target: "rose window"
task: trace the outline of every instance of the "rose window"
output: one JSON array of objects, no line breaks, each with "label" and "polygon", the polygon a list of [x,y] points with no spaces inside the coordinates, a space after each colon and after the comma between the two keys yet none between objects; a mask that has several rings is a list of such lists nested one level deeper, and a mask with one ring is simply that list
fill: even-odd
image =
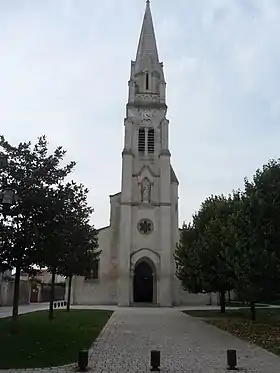
[{"label": "rose window", "polygon": [[153,225],[152,221],[151,221],[147,219],[143,219],[138,222],[138,231],[142,234],[148,235],[149,234],[153,231]]}]

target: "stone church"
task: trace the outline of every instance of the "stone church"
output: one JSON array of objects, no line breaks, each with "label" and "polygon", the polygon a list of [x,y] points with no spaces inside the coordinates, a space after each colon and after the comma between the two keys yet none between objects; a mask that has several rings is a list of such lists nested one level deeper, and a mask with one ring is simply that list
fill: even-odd
[{"label": "stone church", "polygon": [[72,289],[72,304],[112,304],[123,306],[148,303],[167,307],[183,304],[208,304],[210,295],[203,294],[193,295],[183,291],[175,274],[174,250],[179,239],[178,216],[178,180],[171,164],[171,156],[169,146],[169,122],[167,118],[166,87],[163,64],[159,59],[149,0],[147,2],[136,57],[131,63],[128,98],[126,109],[124,145],[122,153],[122,173],[121,192],[110,196],[110,225],[99,230],[99,245],[102,252],[96,267],[85,277],[74,277]]}]

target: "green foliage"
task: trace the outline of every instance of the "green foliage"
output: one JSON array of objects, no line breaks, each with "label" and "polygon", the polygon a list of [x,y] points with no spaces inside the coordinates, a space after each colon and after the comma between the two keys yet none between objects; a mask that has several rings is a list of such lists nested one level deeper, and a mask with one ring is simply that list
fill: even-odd
[{"label": "green foliage", "polygon": [[35,145],[31,148],[31,143],[21,143],[17,146],[12,146],[5,140],[4,136],[0,136],[0,152],[6,156],[7,164],[1,170],[1,188],[4,189],[8,187],[16,191],[17,200],[11,208],[9,215],[4,224],[6,228],[5,243],[2,247],[1,254],[1,259],[7,263],[9,267],[19,267],[25,271],[31,271],[32,265],[37,264],[38,258],[36,245],[38,232],[37,218],[38,214],[42,213],[42,205],[49,188],[64,180],[64,179],[72,170],[75,164],[73,161],[64,167],[59,166],[65,155],[65,151],[59,146],[52,154],[48,155],[48,144],[45,136],[40,137]]},{"label": "green foliage", "polygon": [[204,290],[208,292],[225,292],[233,289],[233,280],[235,275],[230,258],[235,245],[233,234],[230,223],[230,218],[233,208],[233,202],[231,197],[217,196],[211,196],[205,200],[199,211],[194,217],[194,225],[198,231],[199,243],[199,257],[201,265],[201,274]]},{"label": "green foliage", "polygon": [[83,185],[79,185],[72,181],[64,185],[62,184],[48,191],[47,195],[43,202],[43,211],[38,217],[37,222],[39,223],[38,244],[40,251],[41,265],[46,266],[51,270],[66,276],[79,275],[83,275],[86,267],[91,260],[99,255],[96,249],[98,248],[98,241],[97,232],[89,221],[93,209],[87,205],[87,197],[88,191]]},{"label": "green foliage", "polygon": [[235,275],[234,269],[230,260],[234,247],[234,236],[229,217],[233,211],[233,198],[227,198],[223,196],[210,196],[202,205],[199,211],[194,215],[192,224],[188,225],[184,224],[181,233],[180,241],[175,254],[175,258],[177,266],[177,275],[185,289],[195,293],[201,292],[203,290],[209,292],[225,292],[232,289]]},{"label": "green foliage", "polygon": [[[79,185],[74,182],[64,182],[73,169],[76,163],[72,162],[63,166],[61,164],[66,153],[61,147],[56,148],[53,153],[49,154],[48,145],[45,136],[40,137],[36,144],[32,147],[30,142],[26,143],[21,143],[16,147],[11,146],[2,135],[0,141],[1,177],[1,186],[4,190],[8,188],[16,191],[17,198],[12,205],[7,218],[1,217],[0,222],[0,250],[1,270],[8,268],[16,268],[14,297],[14,313],[16,321],[19,291],[20,270],[34,274],[34,265],[41,267],[47,266],[53,275],[59,273],[67,276],[82,275],[92,261],[99,255],[97,233],[89,221],[92,211],[87,202],[88,191],[83,185]],[[52,309],[52,299],[50,309]]]},{"label": "green foliage", "polygon": [[280,240],[280,224],[279,220],[280,208],[280,165],[279,161],[274,160],[263,166],[262,170],[257,170],[251,183],[245,178],[245,189],[242,199],[242,214],[235,217],[235,226],[237,237],[237,249],[234,261],[237,275],[236,288],[243,298],[254,303],[260,299],[261,294],[272,295],[277,292],[280,273],[280,254],[279,250]]},{"label": "green foliage", "polygon": [[201,267],[200,260],[198,254],[198,247],[197,243],[198,239],[198,235],[197,231],[193,225],[189,224],[184,224],[181,230],[180,241],[175,252],[175,258],[177,270],[177,277],[181,280],[183,288],[193,293],[198,293],[202,291],[201,272]]},{"label": "green foliage", "polygon": [[223,293],[234,288],[243,300],[250,302],[252,320],[255,318],[255,303],[262,300],[263,295],[266,294],[266,299],[278,293],[278,285],[280,277],[280,160],[271,160],[261,169],[257,170],[251,182],[245,179],[244,191],[235,192],[227,198],[223,196],[211,196],[203,202],[199,211],[194,215],[192,224],[183,226],[179,245],[176,251],[177,275],[185,288],[193,292],[198,292],[201,288],[207,291]]}]

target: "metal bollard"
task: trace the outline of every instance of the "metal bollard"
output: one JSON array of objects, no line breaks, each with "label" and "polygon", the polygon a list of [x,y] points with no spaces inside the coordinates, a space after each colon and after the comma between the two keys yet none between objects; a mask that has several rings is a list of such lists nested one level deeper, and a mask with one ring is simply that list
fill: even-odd
[{"label": "metal bollard", "polygon": [[227,360],[228,370],[237,370],[237,355],[236,350],[234,350],[230,349],[232,350],[227,350]]},{"label": "metal bollard", "polygon": [[160,371],[160,351],[156,350],[152,350],[151,353],[151,369],[149,370],[154,371]]},{"label": "metal bollard", "polygon": [[81,371],[86,371],[88,364],[88,350],[80,350],[78,356],[78,366]]}]

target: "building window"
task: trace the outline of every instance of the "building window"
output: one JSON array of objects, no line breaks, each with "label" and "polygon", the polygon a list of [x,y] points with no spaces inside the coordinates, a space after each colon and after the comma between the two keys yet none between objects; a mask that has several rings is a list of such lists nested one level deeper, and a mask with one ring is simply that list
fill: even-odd
[{"label": "building window", "polygon": [[154,137],[154,129],[151,129],[151,127],[148,131],[148,153],[154,153],[154,142],[155,144]]},{"label": "building window", "polygon": [[149,75],[147,72],[146,77],[146,83],[145,81],[146,85],[146,90],[149,90]]},{"label": "building window", "polygon": [[139,128],[138,141],[138,151],[141,153],[145,153],[145,129],[143,128]]},{"label": "building window", "polygon": [[90,268],[86,271],[85,280],[94,280],[99,278],[99,260],[95,259],[97,260],[94,260]]}]

